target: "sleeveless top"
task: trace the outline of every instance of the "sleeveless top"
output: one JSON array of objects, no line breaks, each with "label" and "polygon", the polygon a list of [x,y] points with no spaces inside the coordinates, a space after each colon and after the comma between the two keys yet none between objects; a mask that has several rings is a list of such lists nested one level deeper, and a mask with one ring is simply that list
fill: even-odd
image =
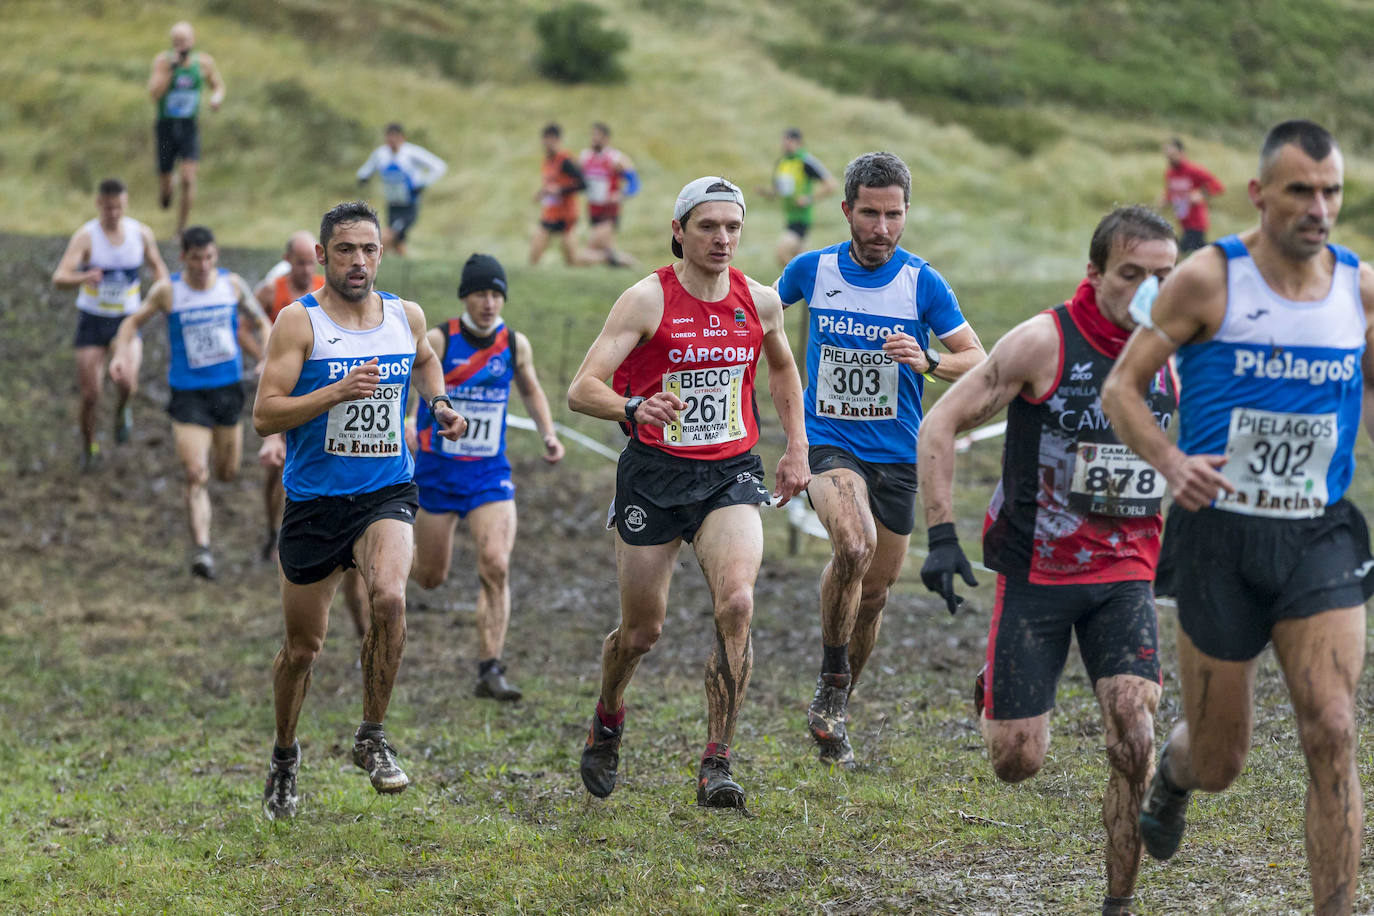
[{"label": "sleeveless top", "polygon": [[172,304],[168,319],[170,352],[168,382],[170,388],[181,390],[200,390],[237,383],[242,375],[242,356],[238,341],[240,288],[232,279],[229,270],[220,267],[206,290],[196,290],[188,286],[181,271],[171,275]]},{"label": "sleeveless top", "polygon": [[[984,563],[999,573],[1021,576],[1036,584],[1096,583],[1153,579],[1160,549],[1161,503],[1166,487],[1165,477],[1120,442],[1101,408],[1101,387],[1119,354],[1120,345],[1095,338],[1080,327],[1066,304],[1049,310],[1061,337],[1058,380],[1042,398],[1033,400],[1023,395],[1009,404],[1002,476],[989,507],[984,526]],[[1152,381],[1146,400],[1160,427],[1167,430],[1177,405],[1178,384],[1167,364]]]},{"label": "sleeveless top", "polygon": [[1366,322],[1359,287],[1359,260],[1348,248],[1327,245],[1335,260],[1331,286],[1324,298],[1309,302],[1283,299],[1268,287],[1241,239],[1232,235],[1215,243],[1227,257],[1227,297],[1225,318],[1213,339],[1181,347],[1177,355],[1183,390],[1179,447],[1187,454],[1225,454],[1229,460],[1220,470],[1236,488],[1237,494],[1213,501],[1216,508],[1247,515],[1275,518],[1316,517],[1343,495],[1353,477],[1355,444],[1361,415]]},{"label": "sleeveless top", "polygon": [[700,300],[684,290],[671,264],[656,271],[664,293],[663,317],[651,338],[634,348],[613,375],[613,388],[622,395],[648,397],[662,390],[676,394],[686,405],[675,422],[664,428],[628,423],[630,435],[641,443],[673,455],[697,460],[719,460],[746,453],[758,440],[758,418],[754,387],[755,373],[764,334],[745,274],[729,267],[729,293],[716,303]]},{"label": "sleeveless top", "polygon": [[583,151],[580,157],[580,163],[586,186],[585,194],[588,204],[592,206],[604,206],[612,203],[612,196],[619,188],[621,181],[620,153],[611,147],[607,147],[598,152],[590,148]]},{"label": "sleeveless top", "polygon": [[101,226],[99,219],[91,219],[82,228],[90,236],[90,254],[86,267],[100,269],[104,275],[98,284],[82,284],[78,290],[76,305],[79,310],[95,315],[118,317],[130,314],[138,309],[140,302],[140,277],[146,254],[142,223],[127,216],[119,220],[124,242],[115,247]]},{"label": "sleeveless top", "polygon": [[412,480],[414,461],[403,439],[404,416],[416,346],[402,301],[394,295],[378,291],[384,311],[381,323],[367,331],[342,328],[323,311],[313,293],[300,298],[312,325],[313,345],[291,395],[300,396],[336,382],[356,366],[377,358],[381,381],[371,397],[342,402],[311,420],[286,432],[286,460],[282,478],[287,495],[296,501],[328,496],[357,495]]},{"label": "sleeveless top", "polygon": [[417,475],[424,469],[468,475],[484,474],[490,471],[511,469],[506,454],[506,417],[511,387],[517,366],[515,333],[504,323],[486,337],[478,337],[462,323],[461,318],[452,318],[444,327],[446,341],[442,359],[446,389],[455,409],[466,419],[468,426],[463,438],[453,441],[440,436],[427,404],[419,403],[416,422],[418,444]]},{"label": "sleeveless top", "polygon": [[158,103],[158,118],[163,119],[191,119],[197,116],[203,82],[203,78],[199,53],[192,50],[185,65],[173,65],[168,88]]},{"label": "sleeveless top", "polygon": [[552,194],[544,193],[541,197],[541,222],[565,222],[570,224],[577,219],[577,211],[575,195],[567,191],[576,185],[576,181],[563,170],[563,164],[571,158],[567,151],[560,150],[552,156],[544,156],[541,167],[541,174],[544,185],[556,185],[560,190]]}]

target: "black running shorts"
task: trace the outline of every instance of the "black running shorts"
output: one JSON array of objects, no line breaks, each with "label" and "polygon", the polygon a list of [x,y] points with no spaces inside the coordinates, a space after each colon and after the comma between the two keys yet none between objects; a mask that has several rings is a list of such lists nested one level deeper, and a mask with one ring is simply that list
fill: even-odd
[{"label": "black running shorts", "polygon": [[388,204],[387,223],[397,242],[404,241],[409,230],[417,220],[420,202],[420,196],[418,191],[413,194],[411,204]]},{"label": "black running shorts", "polygon": [[73,343],[73,347],[108,347],[113,340],[125,316],[121,315],[104,316],[78,310],[78,318]]},{"label": "black running shorts", "polygon": [[323,497],[301,501],[286,499],[278,541],[278,553],[283,573],[288,582],[298,585],[307,585],[322,580],[339,568],[347,570],[356,566],[353,550],[355,543],[372,523],[382,519],[397,519],[413,525],[418,506],[417,489],[413,483],[407,482],[356,495]]},{"label": "black running shorts", "polygon": [[1094,686],[1100,678],[1131,674],[1160,684],[1156,612],[1150,581],[1053,585],[1032,584],[1021,578],[998,575],[995,606],[989,632],[985,678],[985,717],[1001,720],[1035,717],[1054,708],[1058,680],[1066,662],[1072,635],[1076,633],[1083,663]]},{"label": "black running shorts", "polygon": [[238,425],[245,402],[244,390],[238,381],[225,386],[203,389],[171,389],[171,396],[167,411],[176,422],[198,425],[211,428]]},{"label": "black running shorts", "polygon": [[193,118],[161,118],[156,121],[155,128],[156,150],[159,175],[172,173],[177,158],[187,161],[198,161],[200,157],[200,148],[197,119]]},{"label": "black running shorts", "polygon": [[1214,658],[1241,662],[1256,657],[1269,643],[1273,627],[1279,620],[1308,617],[1323,611],[1362,605],[1374,591],[1368,527],[1358,509],[1344,499],[1329,506],[1321,517],[1310,519],[1257,518],[1209,507],[1193,513],[1174,505],[1167,517],[1156,584],[1157,594],[1177,597],[1180,626],[1200,651]]},{"label": "black running shorts", "polygon": [[624,541],[633,546],[663,545],[680,537],[690,543],[707,516],[717,509],[737,504],[756,505],[770,503],[770,494],[763,482],[764,472],[761,460],[751,452],[720,460],[689,459],[666,454],[632,439],[618,459],[615,497],[607,519],[607,528],[614,527]]},{"label": "black running shorts", "polygon": [[840,468],[849,469],[863,478],[866,484],[870,509],[875,519],[887,529],[898,535],[909,535],[914,530],[917,487],[917,466],[913,463],[871,463],[858,458],[846,449],[830,445],[814,445],[809,448],[808,457],[812,476]]}]

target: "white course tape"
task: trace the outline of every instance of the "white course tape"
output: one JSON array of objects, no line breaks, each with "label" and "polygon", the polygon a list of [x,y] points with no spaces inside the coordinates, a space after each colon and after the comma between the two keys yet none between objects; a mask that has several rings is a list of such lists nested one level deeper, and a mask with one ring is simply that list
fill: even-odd
[{"label": "white course tape", "polygon": [[[614,461],[618,459],[619,453],[599,442],[575,430],[555,422],[554,429],[560,436],[578,444],[595,453]],[[508,426],[531,431],[537,431],[537,427],[532,419],[508,412],[507,419]]]}]

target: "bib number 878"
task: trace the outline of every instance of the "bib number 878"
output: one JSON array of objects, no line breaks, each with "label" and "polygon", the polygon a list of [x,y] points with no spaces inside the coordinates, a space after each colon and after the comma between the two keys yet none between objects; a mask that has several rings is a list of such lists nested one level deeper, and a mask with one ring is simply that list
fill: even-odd
[{"label": "bib number 878", "polygon": [[[1154,495],[1158,481],[1158,473],[1152,466],[1138,470],[1129,466],[1119,466],[1114,468],[1098,465],[1088,469],[1085,480],[1085,491],[1092,494],[1105,493],[1118,496],[1147,497]],[[1134,480],[1134,492],[1130,491]]]}]

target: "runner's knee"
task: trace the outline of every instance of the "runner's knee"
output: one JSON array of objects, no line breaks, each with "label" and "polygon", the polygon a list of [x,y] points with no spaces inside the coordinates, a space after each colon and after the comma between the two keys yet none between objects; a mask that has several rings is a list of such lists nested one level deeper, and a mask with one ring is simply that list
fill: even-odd
[{"label": "runner's knee", "polygon": [[1324,709],[1304,717],[1299,726],[1302,743],[1310,765],[1331,764],[1350,759],[1356,742],[1356,728],[1353,712],[1348,706],[1331,704]]},{"label": "runner's knee", "polygon": [[1109,762],[1113,769],[1123,774],[1132,782],[1143,783],[1149,770],[1153,757],[1153,717],[1142,713],[1120,718],[1116,724],[1114,741],[1110,736],[1106,749]]},{"label": "runner's knee", "polygon": [[282,657],[287,668],[292,671],[298,673],[309,671],[313,666],[322,647],[322,641],[318,636],[295,635],[288,634],[282,653]]},{"label": "runner's knee", "polygon": [[417,560],[412,570],[411,576],[421,588],[428,590],[436,588],[443,584],[447,577],[448,567],[447,562],[441,562],[430,565]]},{"label": "runner's knee", "polygon": [[209,470],[207,466],[204,462],[196,462],[183,465],[187,485],[193,488],[203,487],[208,483],[209,477]]},{"label": "runner's knee", "polygon": [[626,625],[621,627],[621,647],[636,656],[645,654],[652,650],[661,634],[662,628],[662,622],[655,622],[635,625]]},{"label": "runner's knee", "polygon": [[505,551],[498,548],[486,548],[480,551],[478,558],[478,576],[484,586],[497,588],[502,587],[506,584],[508,576],[508,555]]},{"label": "runner's knee", "polygon": [[372,618],[388,622],[397,622],[404,625],[405,598],[404,585],[398,586],[391,584],[376,583],[369,591],[368,596],[372,609]]},{"label": "runner's knee", "polygon": [[717,628],[724,637],[741,639],[748,636],[753,610],[753,598],[752,589],[746,586],[740,586],[723,594],[717,599],[714,610],[714,615]]},{"label": "runner's knee", "polygon": [[861,530],[859,531],[837,531],[832,542],[833,555],[832,560],[833,569],[836,576],[845,581],[851,581],[863,576],[871,563],[876,545],[876,538]]},{"label": "runner's knee", "polygon": [[1044,760],[1043,750],[1029,736],[1017,733],[1008,739],[989,741],[989,751],[994,771],[999,780],[1008,783],[1017,783],[1033,777],[1042,767]]},{"label": "runner's knee", "polygon": [[1209,748],[1205,754],[1199,754],[1195,747],[1190,761],[1193,772],[1195,787],[1207,792],[1220,792],[1229,787],[1242,772],[1248,749],[1244,746],[1223,748]]}]

